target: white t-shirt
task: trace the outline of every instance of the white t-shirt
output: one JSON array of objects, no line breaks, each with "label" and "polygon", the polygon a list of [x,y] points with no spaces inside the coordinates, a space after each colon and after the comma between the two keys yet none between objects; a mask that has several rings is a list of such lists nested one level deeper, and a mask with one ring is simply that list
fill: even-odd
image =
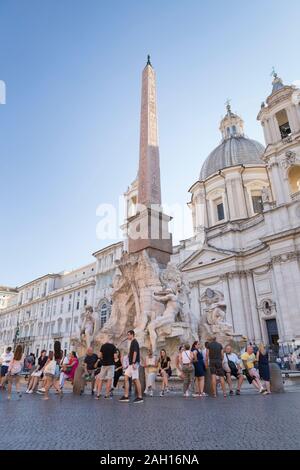
[{"label": "white t-shirt", "polygon": [[4,352],[1,356],[1,362],[3,366],[9,366],[10,363],[13,358],[13,354],[12,352],[6,353],[8,352]]},{"label": "white t-shirt", "polygon": [[8,369],[11,375],[15,375],[19,374],[22,370],[23,367],[24,357],[23,357],[19,360],[12,359],[12,360],[9,365],[9,369]]},{"label": "white t-shirt", "polygon": [[191,364],[193,360],[193,354],[190,350],[186,350],[181,353],[182,360],[182,364],[185,365]]},{"label": "white t-shirt", "polygon": [[44,373],[46,374],[50,374],[54,375],[55,373],[56,366],[56,362],[53,358],[53,360],[47,363],[44,369]]},{"label": "white t-shirt", "polygon": [[224,364],[228,363],[228,360],[231,361],[237,366],[240,364],[240,360],[236,354],[232,352],[230,354],[224,353],[224,357],[223,362]]}]

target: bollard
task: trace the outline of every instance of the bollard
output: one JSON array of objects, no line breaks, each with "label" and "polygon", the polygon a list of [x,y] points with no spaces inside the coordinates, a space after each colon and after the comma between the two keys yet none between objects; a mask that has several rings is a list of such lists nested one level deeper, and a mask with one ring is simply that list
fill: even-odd
[{"label": "bollard", "polygon": [[74,378],[73,387],[73,392],[75,395],[79,395],[84,391],[85,385],[85,380],[83,377],[84,371],[84,367],[81,365],[79,365],[76,370]]},{"label": "bollard", "polygon": [[276,363],[269,363],[270,373],[270,380],[271,392],[274,393],[283,393],[284,391],[284,386],[281,369],[279,367]]},{"label": "bollard", "polygon": [[139,366],[139,378],[141,386],[142,393],[144,396],[144,392],[146,387],[146,385],[145,368],[143,366]]}]

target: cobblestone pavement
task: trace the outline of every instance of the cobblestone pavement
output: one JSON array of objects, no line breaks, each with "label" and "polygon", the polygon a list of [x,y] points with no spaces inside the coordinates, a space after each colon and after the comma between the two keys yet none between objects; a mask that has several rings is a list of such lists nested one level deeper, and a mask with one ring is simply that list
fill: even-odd
[{"label": "cobblestone pavement", "polygon": [[233,449],[300,449],[299,425],[300,421],[300,387],[282,394],[263,396],[251,393],[239,396],[197,399],[193,398],[184,398],[175,394],[167,397],[146,398],[143,404],[119,403],[117,396],[110,400],[101,399],[97,401],[88,394],[78,397],[70,393],[65,393],[62,399],[52,393],[48,401],[43,401],[39,395],[23,395],[20,399],[14,394],[12,401],[6,401],[6,393],[0,392],[0,449],[91,449],[102,450],[119,449],[123,450],[144,449],[170,450]]}]

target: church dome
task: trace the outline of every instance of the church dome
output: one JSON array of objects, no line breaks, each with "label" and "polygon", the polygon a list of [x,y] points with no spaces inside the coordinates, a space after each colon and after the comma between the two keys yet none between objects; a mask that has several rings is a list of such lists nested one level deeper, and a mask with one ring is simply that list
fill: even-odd
[{"label": "church dome", "polygon": [[245,137],[243,131],[243,122],[241,118],[232,112],[229,103],[227,106],[227,115],[221,120],[220,129],[223,135],[223,139],[220,145],[212,151],[206,159],[202,167],[200,174],[200,181],[204,180],[218,171],[231,166],[246,164],[263,164],[262,157],[265,149],[263,145],[256,141]]}]

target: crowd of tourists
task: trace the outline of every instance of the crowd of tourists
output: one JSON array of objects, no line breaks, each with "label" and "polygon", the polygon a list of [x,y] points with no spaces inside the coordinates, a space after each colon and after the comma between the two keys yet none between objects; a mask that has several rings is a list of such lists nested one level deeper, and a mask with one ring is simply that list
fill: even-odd
[{"label": "crowd of tourists", "polygon": [[[128,352],[122,355],[120,350],[112,343],[108,342],[102,345],[98,354],[88,347],[83,363],[83,369],[80,376],[82,387],[82,394],[87,383],[91,383],[91,393],[98,401],[102,395],[106,399],[111,399],[117,387],[123,387],[123,395],[118,401],[123,402],[129,402],[133,384],[135,388],[135,396],[134,403],[142,403],[144,395],[152,397],[156,391],[159,376],[160,387],[159,396],[164,397],[170,392],[169,385],[169,379],[173,374],[183,381],[183,396],[198,398],[207,396],[207,381],[209,376],[210,395],[217,398],[217,391],[219,386],[224,397],[235,394],[240,396],[242,386],[245,379],[260,393],[266,395],[271,393],[269,359],[268,351],[264,344],[257,345],[249,344],[238,354],[232,350],[231,345],[222,345],[213,338],[203,345],[198,341],[180,346],[173,365],[167,351],[163,349],[156,356],[150,348],[145,359],[141,362],[140,347],[133,330],[127,332],[128,346]],[[35,392],[42,395],[43,400],[49,400],[49,392],[52,387],[59,396],[62,396],[66,380],[73,384],[76,371],[79,365],[79,361],[75,350],[66,356],[60,348],[60,342],[55,342],[53,351],[42,350],[37,362],[32,353],[24,359],[21,345],[17,346],[14,352],[9,346],[0,358],[1,366],[1,379],[0,386],[3,391],[7,390],[7,399],[11,398],[13,384],[17,393],[21,398],[20,380],[22,376],[28,375],[26,394],[31,394]],[[140,365],[144,366],[145,376],[145,390],[142,390],[140,378]],[[123,376],[125,380],[119,380]],[[234,392],[234,381],[236,384]]]}]

